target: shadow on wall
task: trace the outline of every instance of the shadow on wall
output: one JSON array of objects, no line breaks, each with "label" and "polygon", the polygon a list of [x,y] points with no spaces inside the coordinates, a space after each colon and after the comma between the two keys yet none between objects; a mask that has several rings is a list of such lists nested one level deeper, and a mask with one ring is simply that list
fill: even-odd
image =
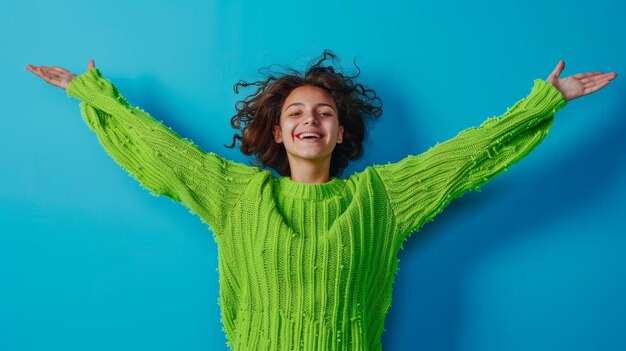
[{"label": "shadow on wall", "polygon": [[[418,345],[425,350],[453,350],[458,348],[462,303],[460,294],[467,268],[473,266],[495,247],[512,238],[533,235],[535,228],[546,227],[555,222],[563,221],[606,199],[624,191],[626,168],[624,152],[626,145],[623,133],[626,128],[626,120],[622,117],[626,103],[622,103],[614,112],[597,118],[610,119],[604,128],[593,133],[580,135],[576,143],[577,147],[565,149],[553,162],[545,163],[552,166],[540,171],[522,187],[518,187],[499,176],[502,180],[492,184],[486,184],[479,193],[471,191],[456,199],[441,213],[406,242],[399,255],[401,272],[404,255],[420,255],[420,248],[436,235],[441,235],[443,228],[450,228],[458,223],[460,218],[476,212],[507,192],[507,206],[491,209],[488,221],[473,221],[463,226],[462,233],[449,248],[449,254],[429,259],[430,266],[409,277],[398,274],[395,281],[392,307],[387,319],[382,339],[383,349],[396,350],[407,348],[406,340],[411,339],[411,345]],[[384,136],[382,143],[392,143],[392,136]],[[416,290],[414,281],[428,282]],[[593,123],[594,116],[585,116],[585,123]],[[400,337],[410,329],[411,334],[405,338]],[[408,320],[413,321],[408,328],[404,323]],[[562,181],[563,174],[567,174],[567,182]],[[533,221],[519,220],[532,217]],[[558,128],[558,119],[552,128]],[[541,192],[528,191],[541,188]],[[572,120],[559,123],[574,123]],[[515,170],[515,164],[508,171]],[[500,228],[506,228],[504,235]],[[396,151],[405,154],[406,150]],[[533,202],[532,208],[526,205]],[[541,145],[535,151],[540,151]]]}]

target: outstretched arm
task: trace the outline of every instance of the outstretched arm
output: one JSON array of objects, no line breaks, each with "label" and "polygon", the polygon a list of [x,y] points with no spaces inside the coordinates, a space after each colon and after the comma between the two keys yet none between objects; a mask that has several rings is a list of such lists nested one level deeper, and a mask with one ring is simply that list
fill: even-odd
[{"label": "outstretched arm", "polygon": [[562,79],[558,77],[565,65],[560,61],[556,68],[546,80],[536,79],[529,95],[515,104],[501,116],[488,119],[477,128],[473,127],[462,131],[455,137],[431,148],[419,155],[411,155],[396,163],[372,166],[378,173],[386,189],[392,210],[395,216],[398,240],[404,240],[436,216],[453,200],[469,190],[477,190],[485,183],[528,154],[543,140],[549,131],[554,120],[554,114],[572,99],[589,94],[601,88],[614,78],[616,74],[585,73]]},{"label": "outstretched arm", "polygon": [[259,169],[224,159],[211,152],[206,153],[190,140],[181,137],[168,127],[157,121],[140,108],[131,106],[112,83],[103,77],[91,60],[86,72],[78,76],[59,67],[31,66],[27,68],[51,84],[67,90],[68,96],[74,96],[82,101],[80,105],[83,117],[91,130],[95,132],[101,144],[112,158],[153,195],[164,195],[184,205],[199,216],[217,234],[232,207],[250,179]]}]

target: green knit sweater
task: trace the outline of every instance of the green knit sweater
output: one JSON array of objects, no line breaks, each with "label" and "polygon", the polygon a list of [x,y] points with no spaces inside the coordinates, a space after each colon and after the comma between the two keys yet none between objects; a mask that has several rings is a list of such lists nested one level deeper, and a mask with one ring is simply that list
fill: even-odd
[{"label": "green knit sweater", "polygon": [[228,346],[235,350],[380,350],[385,318],[392,301],[392,287],[398,264],[397,256],[404,240],[443,210],[449,202],[469,190],[477,190],[486,182],[529,153],[545,138],[553,122],[555,112],[566,105],[566,100],[554,85],[537,78],[529,95],[519,101],[502,116],[487,119],[480,126],[464,130],[452,139],[436,145],[419,155],[410,155],[398,162],[371,166],[344,179],[334,178],[323,184],[294,183],[289,177],[275,178],[271,171],[224,159],[214,153],[204,151],[140,109],[129,104],[110,81],[102,77],[99,69],[91,69],[73,79],[67,89],[67,95],[79,98],[82,116],[109,155],[153,195],[164,195],[182,204],[209,226],[218,248],[221,319]]}]

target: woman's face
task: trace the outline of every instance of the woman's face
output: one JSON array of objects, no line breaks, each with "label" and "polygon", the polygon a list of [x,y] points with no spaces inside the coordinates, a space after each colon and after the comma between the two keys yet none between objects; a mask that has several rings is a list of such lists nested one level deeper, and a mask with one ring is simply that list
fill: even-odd
[{"label": "woman's face", "polygon": [[[329,166],[332,153],[337,143],[341,143],[343,139],[343,126],[339,126],[339,119],[336,105],[332,97],[324,89],[309,85],[304,85],[293,90],[283,103],[280,116],[280,125],[274,127],[274,137],[276,143],[284,143],[291,166],[296,160],[300,161],[304,159],[313,161],[323,166],[327,160]],[[309,132],[314,134],[308,134],[303,132]]]}]

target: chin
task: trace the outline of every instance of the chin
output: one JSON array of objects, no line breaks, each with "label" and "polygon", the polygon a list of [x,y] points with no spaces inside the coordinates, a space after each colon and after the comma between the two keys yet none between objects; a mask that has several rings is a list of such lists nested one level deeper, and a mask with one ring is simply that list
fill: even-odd
[{"label": "chin", "polygon": [[326,157],[328,157],[333,153],[326,154],[313,152],[309,153],[304,152],[300,153],[294,154],[298,157],[303,159],[312,160],[322,159]]}]

